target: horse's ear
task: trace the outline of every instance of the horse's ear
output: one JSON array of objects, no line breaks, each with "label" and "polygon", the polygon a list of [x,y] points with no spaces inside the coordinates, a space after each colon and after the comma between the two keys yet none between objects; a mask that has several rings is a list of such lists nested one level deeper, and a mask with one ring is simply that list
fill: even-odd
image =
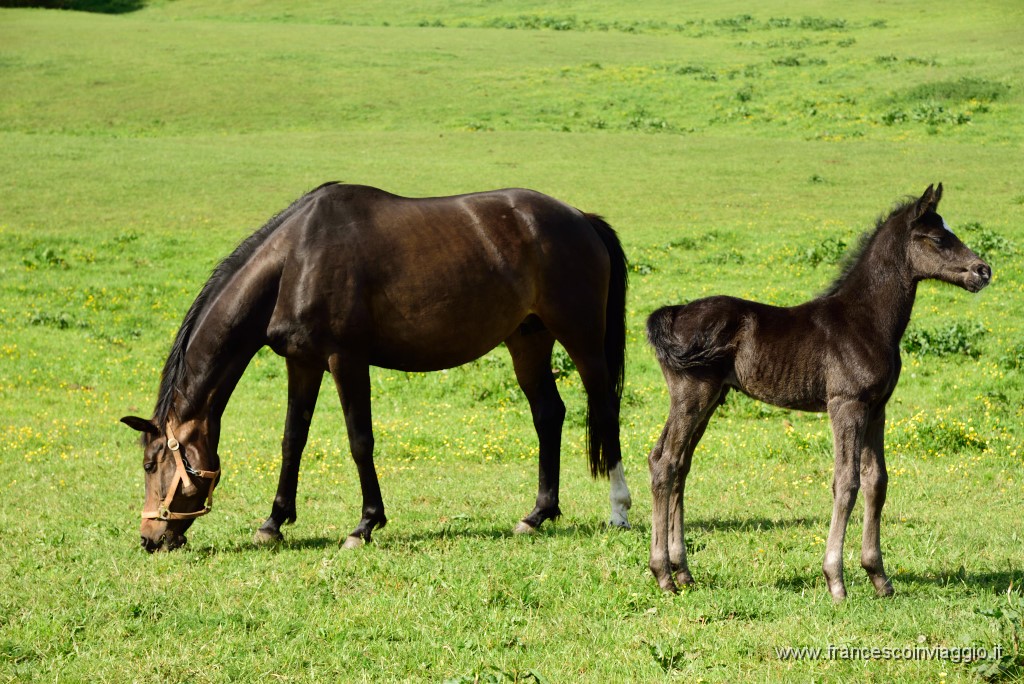
[{"label": "horse's ear", "polygon": [[136,416],[124,416],[119,421],[140,432],[156,436],[160,435],[160,430],[152,421]]}]

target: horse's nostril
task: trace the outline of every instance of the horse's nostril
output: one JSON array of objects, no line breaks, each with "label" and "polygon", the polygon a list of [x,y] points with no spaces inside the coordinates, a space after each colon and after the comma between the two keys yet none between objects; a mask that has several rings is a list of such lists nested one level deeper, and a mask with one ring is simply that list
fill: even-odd
[{"label": "horse's nostril", "polygon": [[991,276],[991,268],[986,264],[979,264],[975,266],[974,271],[976,275],[986,281],[990,280]]}]

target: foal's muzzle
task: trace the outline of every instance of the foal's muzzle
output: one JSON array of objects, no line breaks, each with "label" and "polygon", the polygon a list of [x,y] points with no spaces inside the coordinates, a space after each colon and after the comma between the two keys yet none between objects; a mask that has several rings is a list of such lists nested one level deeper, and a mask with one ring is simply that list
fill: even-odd
[{"label": "foal's muzzle", "polygon": [[989,265],[980,261],[968,268],[967,289],[973,292],[977,292],[987,286],[991,280],[992,276],[992,271]]}]

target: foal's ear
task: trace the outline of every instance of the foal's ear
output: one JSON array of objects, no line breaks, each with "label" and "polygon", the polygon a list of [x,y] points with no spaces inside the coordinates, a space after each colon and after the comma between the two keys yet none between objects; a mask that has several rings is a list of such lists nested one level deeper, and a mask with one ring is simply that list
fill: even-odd
[{"label": "foal's ear", "polygon": [[140,432],[156,436],[160,435],[160,430],[153,422],[137,416],[124,416],[119,421]]},{"label": "foal's ear", "polygon": [[940,182],[937,188],[933,185],[929,185],[921,197],[915,205],[914,216],[914,221],[930,211],[935,212],[937,206],[942,196],[943,188]]}]

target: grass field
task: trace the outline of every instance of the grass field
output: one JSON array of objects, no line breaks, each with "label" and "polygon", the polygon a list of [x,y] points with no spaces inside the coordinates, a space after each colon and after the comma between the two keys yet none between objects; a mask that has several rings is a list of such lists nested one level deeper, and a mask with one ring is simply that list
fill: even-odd
[{"label": "grass field", "polygon": [[[225,681],[1019,681],[1024,679],[1024,377],[1024,89],[1024,8],[1017,2],[722,2],[683,8],[676,2],[477,0],[371,3],[174,0],[116,14],[0,8],[0,544],[0,681],[220,682]],[[225,473],[213,514],[196,522],[180,552],[149,556],[137,547],[143,479],[136,437],[117,418],[151,412],[163,361],[182,317],[213,266],[244,237],[306,190],[333,178],[421,197],[509,186],[532,187],[604,216],[619,231],[631,261],[628,364],[622,426],[624,458],[634,501],[631,531],[606,530],[607,483],[589,480],[583,452],[583,392],[574,373],[558,379],[570,412],[563,440],[561,519],[532,537],[512,537],[512,525],[532,507],[536,485],[535,434],[504,350],[443,374],[373,373],[376,458],[390,523],[362,551],[344,552],[336,543],[359,519],[359,490],[333,385],[325,381],[302,470],[297,521],[277,548],[251,544],[275,492],[285,401],[285,364],[267,350],[258,354],[228,406],[220,449]],[[646,458],[668,412],[663,380],[641,334],[646,315],[660,305],[722,292],[788,306],[812,297],[833,279],[841,253],[897,201],[940,180],[947,188],[941,211],[954,230],[993,265],[995,282],[978,296],[935,283],[921,286],[887,430],[890,485],[881,538],[896,597],[878,601],[859,564],[860,507],[854,511],[846,557],[849,600],[834,606],[819,571],[831,507],[831,437],[826,417],[778,410],[735,396],[719,411],[697,453],[688,489],[688,546],[697,588],[664,597],[647,570],[650,505]],[[777,648],[1001,648],[999,660],[782,659]]]}]

